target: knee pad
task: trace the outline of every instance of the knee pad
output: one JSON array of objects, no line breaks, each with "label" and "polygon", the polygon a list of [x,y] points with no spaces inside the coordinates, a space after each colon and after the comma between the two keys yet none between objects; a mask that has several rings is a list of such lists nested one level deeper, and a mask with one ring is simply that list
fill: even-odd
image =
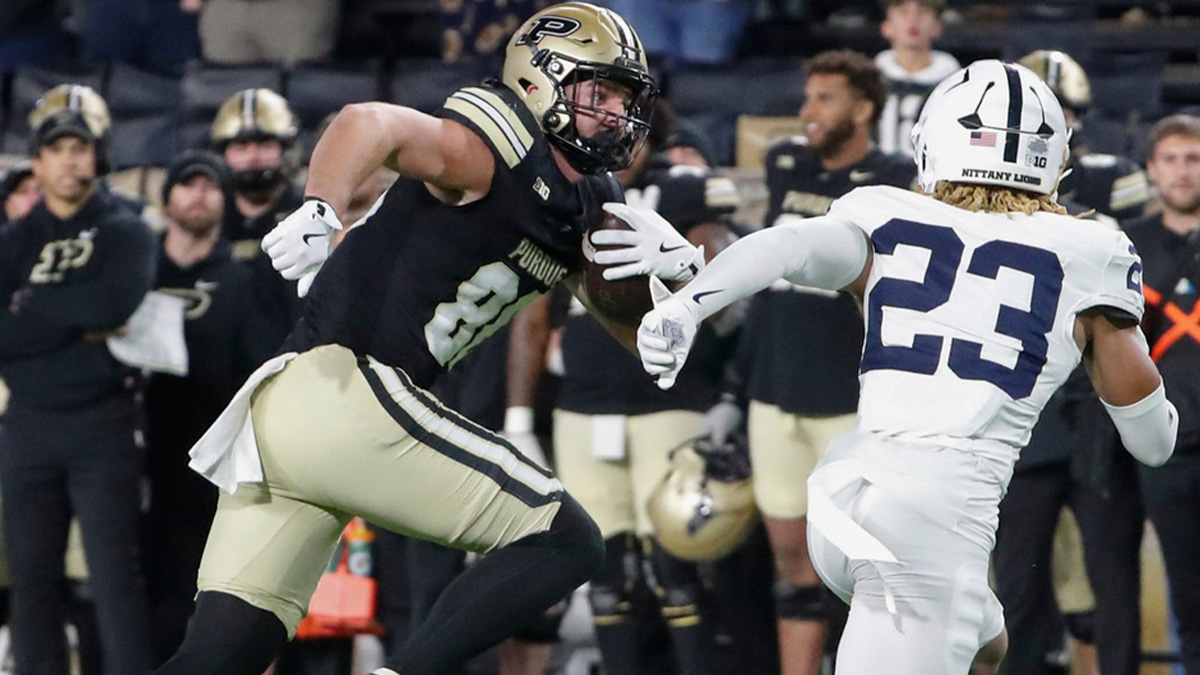
[{"label": "knee pad", "polygon": [[600,626],[623,622],[633,609],[632,592],[640,577],[640,560],[635,537],[629,533],[621,533],[604,541],[605,551],[604,561],[591,581],[589,596],[595,623]]},{"label": "knee pad", "polygon": [[1094,644],[1095,632],[1095,616],[1093,611],[1070,613],[1064,616],[1068,631],[1072,637],[1081,642],[1087,644]]},{"label": "knee pad", "polygon": [[829,605],[828,596],[824,587],[820,585],[797,585],[790,582],[781,580],[776,582],[773,588],[776,615],[777,619],[796,621],[823,621],[829,616]]},{"label": "knee pad", "polygon": [[220,592],[206,591],[198,595],[195,610],[184,641],[175,655],[157,671],[155,675],[260,675],[270,665],[287,641],[287,631],[282,622],[272,613],[253,606],[234,596]]}]

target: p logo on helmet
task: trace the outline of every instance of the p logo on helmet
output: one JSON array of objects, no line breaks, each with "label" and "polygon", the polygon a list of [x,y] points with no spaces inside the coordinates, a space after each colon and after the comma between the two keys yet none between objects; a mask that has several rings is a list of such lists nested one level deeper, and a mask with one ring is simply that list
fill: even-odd
[{"label": "p logo on helmet", "polygon": [[578,20],[556,16],[543,16],[538,18],[528,30],[518,38],[516,45],[536,45],[546,36],[564,38],[578,31],[583,26]]}]

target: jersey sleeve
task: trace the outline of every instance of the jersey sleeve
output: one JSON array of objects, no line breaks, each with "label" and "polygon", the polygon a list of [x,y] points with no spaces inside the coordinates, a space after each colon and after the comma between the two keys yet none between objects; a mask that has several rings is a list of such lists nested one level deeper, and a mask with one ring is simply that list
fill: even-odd
[{"label": "jersey sleeve", "polygon": [[1113,181],[1109,207],[1109,214],[1119,221],[1135,218],[1142,215],[1151,197],[1149,183],[1146,173],[1134,162],[1125,158],[1120,158],[1116,165],[1117,173]]},{"label": "jersey sleeve", "polygon": [[1101,272],[1101,279],[1096,291],[1089,295],[1080,306],[1080,311],[1101,307],[1112,308],[1127,314],[1139,323],[1144,315],[1145,303],[1142,287],[1143,266],[1135,247],[1124,233],[1118,232],[1112,234],[1110,253]]},{"label": "jersey sleeve", "polygon": [[893,193],[901,190],[897,188],[885,186],[869,186],[856,188],[832,203],[827,214],[830,217],[848,222],[869,235],[880,225],[886,222],[886,218],[880,218],[881,205],[888,203]]},{"label": "jersey sleeve", "polygon": [[504,87],[472,86],[460,89],[448,97],[437,115],[463,124],[483,139],[497,159],[498,164],[514,170],[525,163],[536,143],[541,140],[541,131],[532,114],[511,91]]}]

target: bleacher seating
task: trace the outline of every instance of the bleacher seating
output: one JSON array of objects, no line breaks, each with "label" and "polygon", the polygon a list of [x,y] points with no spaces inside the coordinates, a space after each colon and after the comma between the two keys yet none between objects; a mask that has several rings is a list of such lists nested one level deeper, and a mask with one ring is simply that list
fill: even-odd
[{"label": "bleacher seating", "polygon": [[448,95],[458,88],[479,82],[487,75],[479,65],[472,63],[444,63],[438,60],[427,59],[399,60],[384,95],[388,101],[408,106],[426,112],[433,112],[440,108]]},{"label": "bleacher seating", "polygon": [[106,96],[113,119],[109,152],[110,160],[116,170],[137,166],[165,166],[184,146],[180,131],[182,116],[182,83],[178,79],[146,73],[131,67],[119,64],[112,67]]},{"label": "bleacher seating", "polygon": [[378,63],[370,63],[353,68],[316,65],[300,65],[288,73],[286,96],[293,111],[298,117],[301,127],[302,147],[310,151],[314,133],[323,119],[347,104],[381,99],[381,84]]},{"label": "bleacher seating", "polygon": [[733,165],[738,115],[797,115],[804,98],[804,73],[800,60],[756,58],[724,66],[682,68],[672,73],[667,83],[667,91],[678,115],[697,125],[709,136],[715,156],[714,161],[721,165]]}]

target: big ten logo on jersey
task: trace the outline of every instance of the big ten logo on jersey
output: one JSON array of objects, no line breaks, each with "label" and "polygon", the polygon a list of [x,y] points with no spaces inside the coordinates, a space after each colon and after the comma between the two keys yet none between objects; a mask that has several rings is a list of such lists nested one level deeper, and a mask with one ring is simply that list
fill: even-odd
[{"label": "big ten logo on jersey", "polygon": [[77,238],[58,240],[46,243],[41,250],[39,259],[32,268],[29,275],[29,283],[34,284],[61,283],[67,271],[85,266],[92,258],[94,251],[94,239],[97,231],[93,229],[82,231]]},{"label": "big ten logo on jersey", "polygon": [[537,45],[545,36],[558,37],[567,37],[581,28],[580,22],[572,18],[553,16],[544,16],[537,20],[534,24],[518,41],[517,45]]},{"label": "big ten logo on jersey", "polygon": [[[932,375],[940,369],[947,341],[950,349],[945,364],[958,379],[987,381],[1017,400],[1030,395],[1047,360],[1049,332],[1053,329],[1064,276],[1063,266],[1054,252],[1007,240],[992,240],[968,249],[953,228],[893,218],[875,231],[871,238],[881,276],[866,297],[867,330],[860,371],[893,370]],[[939,317],[922,318],[949,303],[956,285],[965,288]],[[980,339],[949,338],[947,326],[953,325],[959,334]],[[958,273],[963,258],[968,260],[964,275]]]},{"label": "big ten logo on jersey", "polygon": [[185,320],[195,320],[204,316],[212,305],[212,294],[219,286],[218,282],[211,282],[197,279],[193,288],[159,288],[158,291],[185,300],[184,314]]}]

